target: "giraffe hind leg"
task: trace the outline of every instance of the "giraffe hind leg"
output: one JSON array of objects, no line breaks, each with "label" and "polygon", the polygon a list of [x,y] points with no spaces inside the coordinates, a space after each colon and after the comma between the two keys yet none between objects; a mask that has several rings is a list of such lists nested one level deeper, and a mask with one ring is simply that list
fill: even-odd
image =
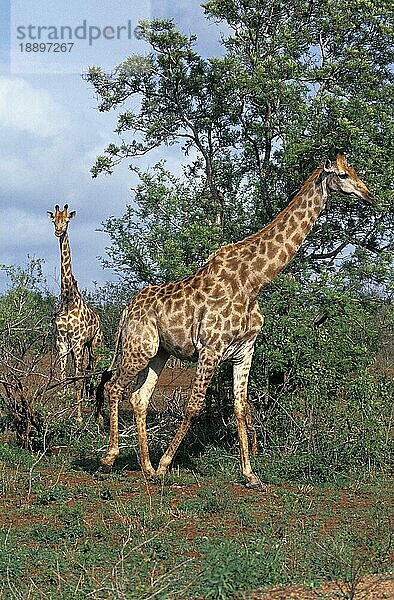
[{"label": "giraffe hind leg", "polygon": [[109,443],[106,456],[100,459],[101,464],[107,467],[111,467],[119,454],[119,426],[118,422],[119,404],[127,387],[132,383],[136,376],[142,376],[146,368],[146,364],[141,362],[138,366],[136,362],[133,368],[128,367],[126,370],[123,365],[120,368],[119,372],[114,375],[104,386],[108,399],[110,427]]},{"label": "giraffe hind leg", "polygon": [[[106,466],[111,466],[119,453],[118,408],[125,390],[138,376],[141,388],[146,380],[143,374],[150,362],[157,355],[159,344],[158,332],[150,324],[144,327],[137,323],[138,329],[130,324],[122,338],[122,355],[120,364],[116,374],[103,386],[108,397],[110,424],[110,435],[107,456],[101,459],[101,463]],[[133,411],[137,410],[137,430],[141,432],[141,441],[140,446],[143,450],[142,460],[150,474],[154,473],[153,467],[149,467],[148,454],[145,450],[146,444],[143,439],[144,422],[143,418],[145,401],[142,403],[139,411],[138,392],[136,396],[132,397],[132,403]],[[130,331],[138,330],[138,335],[126,335]],[[148,382],[146,389],[151,385],[154,389],[153,380]]]},{"label": "giraffe hind leg", "polygon": [[149,363],[147,368],[139,374],[135,391],[132,394],[130,400],[135,418],[139,444],[139,454],[141,467],[145,474],[152,476],[156,475],[150,460],[149,450],[146,427],[146,420],[148,405],[154,391],[158,378],[168,359],[168,355],[164,350],[159,350],[155,357]]}]

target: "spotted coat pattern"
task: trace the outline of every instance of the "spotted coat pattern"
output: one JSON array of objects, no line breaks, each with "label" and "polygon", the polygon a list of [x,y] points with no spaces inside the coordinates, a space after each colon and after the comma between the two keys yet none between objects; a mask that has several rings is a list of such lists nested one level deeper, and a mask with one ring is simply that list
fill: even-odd
[{"label": "spotted coat pattern", "polygon": [[[193,275],[185,279],[143,289],[125,308],[119,325],[114,359],[104,387],[109,398],[110,426],[109,450],[102,463],[110,467],[119,453],[118,436],[118,403],[127,387],[136,382],[131,397],[138,435],[141,466],[146,475],[156,476],[163,475],[170,464],[193,419],[203,409],[206,390],[217,367],[222,361],[229,360],[233,365],[234,410],[237,423],[242,471],[249,487],[261,487],[260,479],[252,472],[249,454],[249,444],[254,454],[257,450],[256,435],[253,427],[251,409],[247,396],[247,385],[255,341],[264,321],[257,300],[259,294],[289,263],[319,215],[330,191],[355,195],[371,203],[371,197],[366,187],[348,165],[342,155],[338,155],[335,161],[319,166],[286,208],[264,229],[240,241],[221,248],[211,255],[203,266]],[[196,377],[182,423],[155,470],[150,461],[146,427],[147,407],[160,373],[170,355],[197,362]]]},{"label": "spotted coat pattern", "polygon": [[81,405],[84,383],[81,377],[85,372],[85,358],[86,352],[88,357],[87,370],[93,370],[95,361],[95,349],[103,345],[103,339],[99,316],[84,301],[78,288],[77,282],[72,272],[71,254],[68,233],[68,222],[76,215],[75,211],[68,212],[68,204],[61,212],[58,205],[55,205],[55,213],[48,211],[48,215],[55,225],[55,236],[59,239],[61,264],[61,289],[60,304],[55,320],[57,333],[56,344],[62,380],[66,378],[67,360],[71,358],[75,378],[75,399],[77,406],[78,419],[81,420]]}]

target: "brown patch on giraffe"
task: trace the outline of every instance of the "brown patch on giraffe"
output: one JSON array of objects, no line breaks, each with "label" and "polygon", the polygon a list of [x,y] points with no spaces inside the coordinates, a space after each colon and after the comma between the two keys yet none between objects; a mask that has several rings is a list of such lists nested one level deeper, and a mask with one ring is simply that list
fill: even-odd
[{"label": "brown patch on giraffe", "polygon": [[288,228],[293,229],[296,225],[297,222],[293,215],[290,215],[287,222],[288,226]]},{"label": "brown patch on giraffe", "polygon": [[238,278],[238,282],[243,286],[245,286],[246,282],[248,281],[249,277],[248,271],[245,269],[240,268],[238,274],[237,273]]},{"label": "brown patch on giraffe", "polygon": [[174,290],[172,297],[174,300],[183,299],[183,292],[182,290],[178,288],[179,289]]},{"label": "brown patch on giraffe", "polygon": [[199,290],[194,294],[193,300],[194,299],[195,304],[199,305],[203,304],[206,300],[206,295]]},{"label": "brown patch on giraffe", "polygon": [[180,297],[176,297],[173,301],[172,307],[175,312],[181,312],[184,305],[184,300]]},{"label": "brown patch on giraffe", "polygon": [[286,250],[281,250],[281,251],[278,258],[281,263],[284,263],[288,257],[288,254],[284,251]]},{"label": "brown patch on giraffe", "polygon": [[183,327],[179,326],[180,327],[172,327],[171,330],[172,337],[174,337],[178,339],[179,340],[183,340],[186,338],[186,334]]},{"label": "brown patch on giraffe", "polygon": [[276,224],[276,230],[279,231],[279,232],[284,230],[285,228],[286,230],[286,223],[285,221],[281,221]]},{"label": "brown patch on giraffe", "polygon": [[231,313],[231,306],[229,302],[228,301],[226,307],[225,305],[222,311],[222,314],[225,319],[229,318]]},{"label": "brown patch on giraffe", "polygon": [[225,267],[223,271],[223,277],[225,278],[227,277],[229,272],[236,270],[239,264],[239,259],[234,257],[235,258],[230,258],[225,261]]},{"label": "brown patch on giraffe", "polygon": [[225,293],[222,286],[216,285],[211,289],[209,293],[209,297],[215,300],[224,300],[225,298]]},{"label": "brown patch on giraffe", "polygon": [[228,332],[231,328],[232,330],[232,325],[229,319],[225,319],[222,324],[223,329]]},{"label": "brown patch on giraffe", "polygon": [[267,280],[267,282],[271,280],[275,275],[277,272],[277,263],[273,262],[270,263],[266,264],[265,263],[264,272],[265,273]]},{"label": "brown patch on giraffe", "polygon": [[221,268],[217,275],[219,277],[217,278],[223,279],[227,278],[229,273],[227,268]]},{"label": "brown patch on giraffe", "polygon": [[303,238],[303,236],[301,231],[295,231],[292,236],[292,241],[297,245],[298,245],[302,242]]},{"label": "brown patch on giraffe", "polygon": [[282,244],[284,241],[284,237],[282,233],[277,233],[275,237],[275,240],[278,244]]},{"label": "brown patch on giraffe", "polygon": [[269,244],[268,243],[266,254],[266,256],[268,260],[272,260],[277,254],[279,250],[279,246],[273,243]]},{"label": "brown patch on giraffe", "polygon": [[238,302],[234,302],[232,307],[234,312],[238,315],[242,315],[244,311],[244,303],[240,302],[239,303],[239,299]]}]

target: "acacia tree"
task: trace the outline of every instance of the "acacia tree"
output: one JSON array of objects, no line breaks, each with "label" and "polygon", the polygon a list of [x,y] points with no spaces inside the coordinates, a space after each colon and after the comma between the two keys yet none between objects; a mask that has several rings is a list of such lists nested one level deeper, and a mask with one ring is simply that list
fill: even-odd
[{"label": "acacia tree", "polygon": [[324,156],[332,156],[337,148],[345,150],[378,196],[383,214],[373,221],[350,202],[334,204],[328,216],[324,215],[304,246],[300,255],[319,260],[338,258],[349,245],[362,245],[374,253],[388,250],[389,238],[384,233],[392,226],[392,205],[391,184],[393,173],[392,151],[394,130],[392,116],[393,80],[392,11],[387,1],[353,0],[347,3],[290,1],[230,0],[223,2],[209,0],[204,6],[208,16],[226,22],[233,32],[224,43],[236,64],[234,71],[234,86],[241,89],[244,150],[242,162],[250,158],[261,180],[256,193],[272,197],[274,208],[282,208],[284,200],[283,193],[298,187]]},{"label": "acacia tree", "polygon": [[[195,38],[182,35],[171,21],[155,21],[141,24],[141,36],[150,44],[152,51],[147,57],[130,57],[109,74],[96,67],[90,69],[86,79],[93,84],[100,100],[99,109],[105,111],[127,104],[120,114],[116,131],[123,138],[120,144],[111,143],[92,169],[94,177],[101,172],[110,173],[119,161],[129,160],[131,168],[137,170],[137,158],[156,148],[180,144],[187,160],[182,179],[167,173],[163,181],[163,167],[154,175],[138,171],[142,180],[135,197],[137,207],[128,208],[126,220],[138,218],[139,224],[131,229],[126,248],[120,248],[119,241],[126,233],[117,219],[110,219],[105,226],[113,239],[109,264],[120,263],[129,275],[136,263],[135,280],[152,281],[153,274],[140,272],[141,263],[157,263],[159,253],[149,246],[159,238],[175,236],[169,220],[175,211],[177,241],[176,256],[190,271],[210,253],[211,247],[238,239],[268,222],[288,201],[289,194],[298,188],[319,162],[334,155],[336,148],[345,151],[379,199],[380,213],[373,218],[352,201],[336,203],[324,214],[304,245],[293,268],[306,258],[321,269],[321,262],[337,262],[358,244],[379,255],[390,250],[389,232],[393,222],[392,197],[389,190],[393,175],[392,71],[393,51],[390,39],[392,32],[392,14],[388,3],[354,0],[344,5],[325,1],[318,4],[298,1],[229,0],[221,3],[213,0],[204,4],[207,17],[225,22],[231,33],[223,42],[225,56],[203,59],[194,49]],[[155,275],[160,280],[180,275],[178,268],[163,270],[159,268]],[[203,228],[190,235],[188,220],[195,217]],[[140,99],[137,111],[126,107],[134,97]],[[143,226],[146,218],[150,219],[149,229]],[[157,235],[149,235],[153,225]],[[208,244],[205,230],[210,232]]]}]

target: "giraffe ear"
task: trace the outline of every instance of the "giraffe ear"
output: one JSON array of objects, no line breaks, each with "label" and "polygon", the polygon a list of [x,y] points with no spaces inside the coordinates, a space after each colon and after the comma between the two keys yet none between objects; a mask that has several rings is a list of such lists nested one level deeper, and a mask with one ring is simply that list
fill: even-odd
[{"label": "giraffe ear", "polygon": [[71,220],[74,216],[75,218],[76,213],[75,209],[74,211],[71,211],[68,216],[69,216],[69,217]]},{"label": "giraffe ear", "polygon": [[344,154],[342,152],[338,152],[336,159],[338,165],[345,167],[347,164],[346,158]]},{"label": "giraffe ear", "polygon": [[47,215],[49,219],[53,220],[54,218],[54,216],[53,212],[49,211],[47,211]]},{"label": "giraffe ear", "polygon": [[329,173],[333,171],[332,162],[328,158],[325,162],[323,167],[324,171],[325,171]]}]

